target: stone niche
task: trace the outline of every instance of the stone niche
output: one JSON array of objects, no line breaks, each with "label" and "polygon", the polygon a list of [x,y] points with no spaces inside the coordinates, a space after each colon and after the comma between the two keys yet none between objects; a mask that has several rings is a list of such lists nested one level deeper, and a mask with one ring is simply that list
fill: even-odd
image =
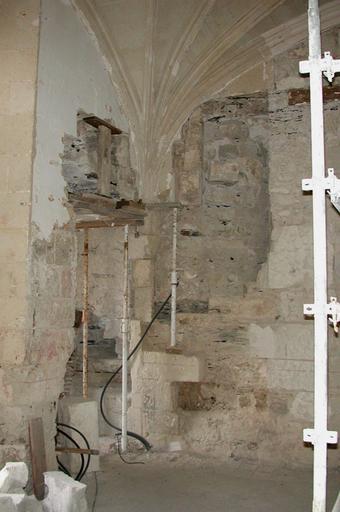
[{"label": "stone niche", "polygon": [[[178,199],[183,206],[179,213],[178,244],[178,265],[180,269],[180,285],[178,289],[178,309],[180,313],[206,313],[212,309],[225,308],[226,299],[231,297],[240,298],[244,297],[250,284],[255,282],[259,271],[268,254],[270,230],[270,216],[268,182],[268,100],[266,95],[259,94],[249,97],[230,98],[207,102],[194,112],[183,128],[181,139],[174,144],[174,163]],[[170,268],[171,241],[170,234],[171,217],[165,213],[161,229],[162,242],[156,256],[156,289],[160,295],[164,295],[168,284],[168,272]]]}]

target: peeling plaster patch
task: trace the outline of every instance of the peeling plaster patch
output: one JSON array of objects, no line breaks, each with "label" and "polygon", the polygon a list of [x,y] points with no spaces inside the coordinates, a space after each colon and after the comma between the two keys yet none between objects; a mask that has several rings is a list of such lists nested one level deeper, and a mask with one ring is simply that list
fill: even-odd
[{"label": "peeling plaster patch", "polygon": [[[64,205],[66,183],[62,176],[59,156],[63,151],[62,139],[65,133],[76,133],[77,112],[81,108],[88,112],[92,112],[101,117],[107,117],[108,106],[111,106],[113,120],[123,131],[127,129],[128,123],[122,115],[120,107],[116,99],[110,78],[98,54],[98,47],[85,29],[70,2],[51,0],[42,0],[42,17],[40,37],[40,49],[38,69],[37,118],[36,125],[36,154],[34,163],[32,219],[38,226],[39,237],[48,239],[54,225],[63,225],[69,221],[69,213]],[[54,197],[54,202],[49,201],[49,193]]]}]

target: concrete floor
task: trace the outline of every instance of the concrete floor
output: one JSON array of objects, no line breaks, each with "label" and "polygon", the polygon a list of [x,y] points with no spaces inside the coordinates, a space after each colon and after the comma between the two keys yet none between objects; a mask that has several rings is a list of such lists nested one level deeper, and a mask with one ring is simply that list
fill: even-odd
[{"label": "concrete floor", "polygon": [[[307,512],[311,510],[312,490],[312,473],[308,470],[277,471],[267,468],[245,468],[239,465],[232,466],[206,458],[175,454],[154,454],[144,455],[132,460],[146,460],[144,465],[129,465],[122,463],[117,455],[103,458],[101,462],[101,471],[97,473],[98,489],[95,512],[249,512]],[[340,474],[337,470],[329,473],[328,510],[331,510],[340,489]],[[87,481],[88,489],[89,511],[92,511],[95,483],[94,475],[90,474]]]}]

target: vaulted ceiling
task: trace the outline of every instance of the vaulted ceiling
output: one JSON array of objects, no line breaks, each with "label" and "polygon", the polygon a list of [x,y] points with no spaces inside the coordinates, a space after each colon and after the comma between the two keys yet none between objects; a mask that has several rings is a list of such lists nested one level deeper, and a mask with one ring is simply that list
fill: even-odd
[{"label": "vaulted ceiling", "polygon": [[[94,35],[109,67],[113,83],[129,121],[134,145],[136,164],[144,185],[144,197],[147,190],[159,191],[167,188],[165,169],[171,167],[169,149],[176,134],[185,120],[195,107],[251,68],[294,45],[307,36],[307,0],[73,0],[85,23]],[[340,12],[338,0],[330,2],[321,1],[322,27],[326,29],[340,23]]]}]

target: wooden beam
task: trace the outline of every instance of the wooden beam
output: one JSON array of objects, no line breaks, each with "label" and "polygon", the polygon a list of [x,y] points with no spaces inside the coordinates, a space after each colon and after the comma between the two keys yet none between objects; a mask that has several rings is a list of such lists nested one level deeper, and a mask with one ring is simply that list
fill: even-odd
[{"label": "wooden beam", "polygon": [[80,220],[76,222],[76,229],[97,228],[112,228],[121,227],[127,225],[137,226],[144,225],[144,219],[135,219],[121,218],[123,219],[101,220],[103,219],[93,220]]},{"label": "wooden beam", "polygon": [[144,206],[141,202],[130,201],[122,200],[118,201],[112,198],[96,194],[85,193],[83,194],[69,194],[69,203],[72,207],[75,218],[76,228],[80,229],[88,227],[112,227],[126,225],[143,225],[143,220],[146,214]]},{"label": "wooden beam", "polygon": [[89,455],[99,455],[99,450],[91,449],[76,448],[70,447],[59,447],[58,445],[55,449],[56,452],[67,453],[71,453]]},{"label": "wooden beam", "polygon": [[45,495],[45,491],[44,472],[47,472],[46,458],[44,436],[43,423],[42,418],[35,418],[30,420],[29,421],[29,441],[31,457],[32,471],[33,489],[35,497],[40,501],[44,499]]},{"label": "wooden beam", "polygon": [[100,126],[104,126],[110,129],[111,133],[114,135],[121,134],[122,130],[112,125],[111,123],[96,116],[89,116],[83,118],[83,121],[92,126],[96,128]]},{"label": "wooden beam", "polygon": [[98,179],[97,184],[97,190],[99,194],[110,195],[111,191],[111,146],[112,142],[111,137],[111,131],[107,126],[101,125],[98,128],[97,158],[97,175]]},{"label": "wooden beam", "polygon": [[[288,105],[294,105],[306,103],[310,103],[310,90],[301,88],[302,89],[292,89],[288,91]],[[340,85],[334,85],[332,86],[327,86],[323,87],[323,92],[324,102],[336,101],[340,100]]]}]

